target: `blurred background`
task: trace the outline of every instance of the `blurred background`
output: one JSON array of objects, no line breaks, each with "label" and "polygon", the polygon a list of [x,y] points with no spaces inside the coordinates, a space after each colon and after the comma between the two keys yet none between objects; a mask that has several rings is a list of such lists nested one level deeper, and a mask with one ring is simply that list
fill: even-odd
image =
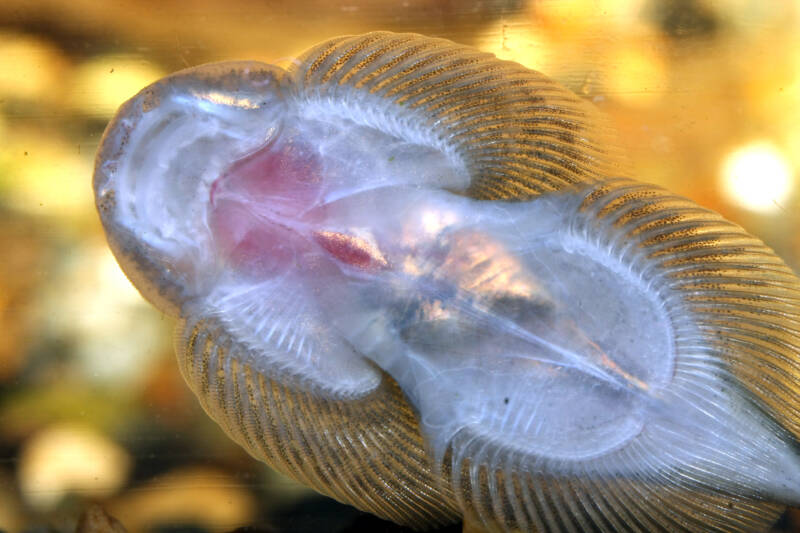
[{"label": "blurred background", "polygon": [[[618,129],[637,179],[657,183],[724,214],[767,242],[797,271],[800,257],[800,3],[790,1],[716,0],[199,0],[189,3],[172,0],[1,0],[0,5],[0,531],[73,531],[83,510],[96,501],[131,531],[229,531],[248,525],[258,531],[402,531],[317,496],[250,459],[207,418],[182,382],[171,350],[171,321],[148,306],[124,278],[106,247],[94,207],[90,184],[94,155],[103,130],[118,105],[147,84],[172,71],[210,61],[246,58],[283,63],[314,43],[336,35],[381,29],[419,32],[471,45],[549,74],[603,110]],[[800,511],[788,511],[775,531],[800,531]]]}]

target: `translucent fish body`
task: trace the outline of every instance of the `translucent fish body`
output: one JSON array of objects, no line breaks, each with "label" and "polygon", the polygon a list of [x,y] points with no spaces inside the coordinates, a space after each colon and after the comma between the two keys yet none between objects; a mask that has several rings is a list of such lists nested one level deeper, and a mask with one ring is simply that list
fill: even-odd
[{"label": "translucent fish body", "polygon": [[402,524],[424,529],[462,519],[472,527],[503,531],[632,530],[752,531],[766,528],[786,505],[800,504],[800,281],[773,252],[735,225],[685,199],[631,180],[610,177],[622,169],[600,119],[572,94],[535,72],[452,43],[418,36],[377,33],[331,40],[307,52],[289,72],[260,63],[223,63],[182,71],[147,88],[123,106],[105,134],[95,169],[96,202],[112,249],[133,283],[158,308],[181,319],[177,355],[185,378],[211,416],[252,455],[328,495]]}]

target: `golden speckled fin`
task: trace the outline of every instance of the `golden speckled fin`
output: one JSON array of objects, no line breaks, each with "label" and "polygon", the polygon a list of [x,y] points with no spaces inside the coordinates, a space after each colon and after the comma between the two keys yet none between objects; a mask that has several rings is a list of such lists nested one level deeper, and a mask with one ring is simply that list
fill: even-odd
[{"label": "golden speckled fin", "polygon": [[303,55],[290,73],[291,87],[300,107],[335,107],[346,118],[407,137],[410,131],[422,143],[437,147],[459,159],[470,174],[471,186],[467,193],[478,198],[517,198],[560,189],[572,184],[591,181],[620,173],[622,159],[610,141],[612,134],[596,111],[557,83],[516,63],[498,60],[493,55],[447,41],[418,35],[376,32],[359,36],[337,38],[316,46]]},{"label": "golden speckled fin", "polygon": [[214,320],[193,319],[179,324],[176,334],[176,351],[182,373],[206,411],[231,437],[251,454],[291,477],[333,498],[397,523],[422,528],[454,523],[459,517],[451,491],[435,479],[423,446],[416,419],[397,385],[387,377],[376,391],[358,398],[336,399],[314,391],[305,391],[285,385],[256,370],[248,362],[246,351]]},{"label": "golden speckled fin", "polygon": [[667,532],[680,531],[725,533],[766,531],[779,517],[783,509],[780,505],[709,493],[696,492],[621,480],[600,481],[582,480],[546,480],[526,474],[506,476],[499,470],[492,480],[484,468],[476,476],[474,485],[465,474],[462,486],[457,487],[460,494],[467,495],[465,523],[469,523],[472,531],[511,531],[576,532],[600,531],[607,532]]},{"label": "golden speckled fin", "polygon": [[[658,276],[667,284],[668,306],[672,307],[678,356],[706,350],[755,398],[776,437],[797,453],[800,433],[800,359],[800,285],[790,269],[762,243],[718,215],[664,190],[626,180],[613,180],[587,194],[581,206],[587,228],[576,228],[605,236],[601,244],[626,255],[635,272],[637,260],[645,269],[637,271],[648,280]],[[690,465],[671,465],[665,462],[653,470],[628,476],[608,474],[605,459],[592,460],[561,477],[543,477],[519,450],[487,450],[487,439],[473,436],[454,442],[452,486],[467,520],[497,531],[687,531],[748,532],[768,530],[784,507],[761,500],[757,488],[749,498],[703,488],[702,473]],[[648,444],[624,447],[620,453],[634,463],[654,462],[645,456],[659,446],[651,440]]]},{"label": "golden speckled fin", "polygon": [[743,386],[762,403],[771,416],[799,440],[800,433],[800,283],[792,270],[772,250],[737,226],[715,213],[659,188],[626,180],[610,181],[587,197],[581,208],[597,213],[598,223],[615,229],[607,232],[615,240],[610,246],[633,249],[651,261],[648,268],[669,279],[675,301],[702,332],[702,340],[715,350]]}]

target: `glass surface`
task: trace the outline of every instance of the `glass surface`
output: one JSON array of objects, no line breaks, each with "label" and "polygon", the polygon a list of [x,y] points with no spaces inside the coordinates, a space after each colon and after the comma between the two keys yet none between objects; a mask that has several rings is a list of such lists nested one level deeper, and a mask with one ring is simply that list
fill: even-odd
[{"label": "glass surface", "polygon": [[[617,129],[635,179],[660,185],[723,214],[766,242],[797,271],[800,258],[800,4],[792,2],[673,0],[298,0],[288,1],[202,0],[195,2],[132,0],[124,2],[3,0],[0,4],[0,510],[0,531],[73,531],[80,515],[95,501],[132,531],[229,531],[248,524],[264,531],[399,531],[403,530],[321,497],[249,458],[206,416],[180,377],[172,352],[172,322],[143,301],[122,274],[108,250],[94,208],[90,183],[94,157],[103,129],[118,105],[149,83],[172,71],[214,60],[251,59],[285,65],[299,52],[328,37],[374,30],[411,31],[455,40],[521,63],[553,77],[604,111]],[[790,510],[775,531],[800,531],[800,511]]]}]

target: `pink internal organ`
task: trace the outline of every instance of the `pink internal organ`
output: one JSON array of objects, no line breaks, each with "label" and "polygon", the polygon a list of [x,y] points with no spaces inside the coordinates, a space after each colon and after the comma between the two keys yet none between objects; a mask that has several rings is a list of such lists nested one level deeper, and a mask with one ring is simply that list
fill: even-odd
[{"label": "pink internal organ", "polygon": [[236,268],[255,274],[268,275],[284,271],[292,266],[298,255],[308,250],[309,240],[303,237],[304,229],[318,222],[319,212],[313,209],[321,194],[322,182],[318,156],[309,146],[294,140],[278,141],[235,163],[213,183],[210,193],[210,226],[218,253]]},{"label": "pink internal organ", "polygon": [[[326,229],[326,208],[319,205],[324,185],[318,154],[310,146],[294,140],[272,144],[235,163],[212,184],[210,195],[210,226],[218,252],[238,270],[261,276],[275,275],[290,268],[305,266],[300,256],[310,257],[321,250],[326,257],[359,269],[373,270],[385,267],[386,263],[378,251],[363,239],[350,234]],[[316,261],[310,261],[305,267],[312,268],[319,267]]]},{"label": "pink internal organ", "polygon": [[378,250],[363,239],[356,236],[344,233],[329,231],[315,231],[314,236],[315,241],[331,256],[340,262],[359,269],[369,271],[382,270],[388,268],[388,263]]}]

